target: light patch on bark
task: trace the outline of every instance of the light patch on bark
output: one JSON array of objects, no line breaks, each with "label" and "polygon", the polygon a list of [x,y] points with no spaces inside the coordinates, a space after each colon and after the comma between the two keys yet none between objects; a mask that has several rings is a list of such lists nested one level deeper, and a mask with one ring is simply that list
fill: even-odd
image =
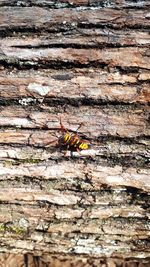
[{"label": "light patch on bark", "polygon": [[30,83],[27,88],[30,92],[40,94],[38,95],[43,96],[48,95],[46,94],[50,91],[50,87],[48,86],[44,86],[40,84],[36,83]]},{"label": "light patch on bark", "polygon": [[11,118],[11,119],[8,117],[9,118],[5,117],[6,118],[0,117],[0,124],[4,126],[9,126],[7,125],[14,126],[15,126],[19,128],[23,127],[27,127],[32,126],[32,124],[28,119],[24,118]]},{"label": "light patch on bark", "polygon": [[19,104],[21,104],[23,106],[27,106],[31,104],[32,102],[35,103],[36,103],[36,99],[32,98],[22,98],[24,99],[19,99]]},{"label": "light patch on bark", "polygon": [[[77,242],[77,246],[74,249],[75,253],[80,254],[89,254],[89,253],[93,255],[103,255],[103,254],[109,257],[110,257],[117,248],[116,246],[115,249],[112,245],[112,247],[108,247],[107,249],[107,247],[97,246],[95,248],[94,244],[94,240],[93,243],[92,242],[91,244],[89,239],[86,240],[80,240]],[[126,248],[125,248],[125,249],[129,250]]]},{"label": "light patch on bark", "polygon": [[79,152],[73,151],[75,152],[68,151],[70,150],[66,151],[65,157],[66,156],[67,157],[71,157],[71,156],[75,157],[79,157],[83,156],[84,157],[91,156],[95,156],[100,154],[100,150],[88,149],[86,150],[82,150]]},{"label": "light patch on bark", "polygon": [[68,205],[75,204],[81,199],[77,196],[73,196],[72,194],[65,195],[60,192],[56,190],[52,190],[49,192],[49,196],[48,194],[46,195],[36,196],[36,199],[39,200],[44,201],[48,201],[48,202],[60,205]]},{"label": "light patch on bark", "polygon": [[146,19],[150,18],[150,12],[146,14],[145,17],[146,18],[148,18]]}]

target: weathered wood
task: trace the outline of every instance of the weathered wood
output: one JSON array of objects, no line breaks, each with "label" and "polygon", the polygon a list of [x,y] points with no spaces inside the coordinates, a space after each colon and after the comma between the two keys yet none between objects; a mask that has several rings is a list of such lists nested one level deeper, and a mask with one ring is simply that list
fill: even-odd
[{"label": "weathered wood", "polygon": [[[150,152],[150,146],[149,137],[150,133],[149,120],[150,87],[149,32],[149,1],[132,1],[119,0],[102,1],[92,0],[68,1],[64,0],[56,1],[43,1],[39,0],[23,1],[13,1],[1,0],[0,6],[0,158],[0,251],[8,253],[22,253],[16,257],[16,267],[20,264],[35,266],[47,261],[47,266],[63,266],[71,266],[148,267],[150,260],[149,232]],[[80,153],[60,148],[57,143],[58,138],[61,134],[59,121],[60,117],[70,134],[74,134],[79,124],[84,123],[79,131],[79,137],[90,144],[90,148]],[[5,266],[9,260],[14,267],[14,255],[5,255],[5,263],[3,253],[0,258],[0,265]],[[33,253],[29,255],[21,256],[25,253]],[[38,258],[36,264],[34,256]]]},{"label": "weathered wood", "polygon": [[19,48],[32,48],[49,47],[57,47],[62,46],[67,47],[88,48],[98,48],[110,46],[114,47],[125,46],[145,46],[149,43],[149,39],[150,39],[148,30],[142,31],[135,29],[131,30],[127,29],[125,33],[123,30],[106,28],[103,29],[99,28],[94,29],[88,28],[83,28],[79,29],[75,28],[70,32],[66,32],[64,36],[61,32],[58,40],[58,33],[48,33],[43,31],[40,35],[36,34],[36,36],[28,36],[27,34],[23,36],[13,37],[5,39],[1,39],[0,42],[2,48],[8,47]]},{"label": "weathered wood", "polygon": [[75,10],[71,8],[64,8],[62,13],[62,9],[50,10],[46,10],[42,8],[38,7],[12,7],[11,9],[7,7],[1,7],[0,14],[1,18],[1,22],[0,29],[1,31],[5,29],[15,29],[19,28],[20,29],[24,27],[32,28],[33,27],[37,29],[48,29],[49,26],[51,30],[56,30],[59,25],[61,26],[61,30],[69,24],[71,28],[77,25],[75,24],[82,26],[87,25],[87,26],[91,25],[94,26],[98,25],[102,26],[106,25],[113,28],[134,27],[142,27],[149,28],[149,12],[144,10],[124,10],[108,9],[82,10]]},{"label": "weathered wood", "polygon": [[21,7],[23,8],[17,7],[12,7],[11,9],[6,7],[1,7],[1,11],[0,13],[1,17],[1,21],[0,30],[8,29],[13,29],[25,27],[31,28],[34,27],[37,29],[48,29],[49,26],[52,30],[56,29],[59,25],[65,28],[69,24],[73,28],[76,24],[81,26],[90,25],[94,26],[98,25],[103,26],[105,25],[109,27],[116,28],[128,27],[130,28],[142,26],[141,27],[149,28],[149,12],[146,10],[131,10],[125,11],[127,10],[106,9],[100,10],[102,9],[88,10],[76,10],[69,8],[63,9],[63,13],[61,9],[50,10],[46,10],[42,8],[38,7]]},{"label": "weathered wood", "polygon": [[108,267],[106,266],[113,267],[118,267],[116,266],[125,267],[123,266],[130,267],[149,267],[149,261],[145,259],[144,261],[140,259],[139,260],[131,259],[126,259],[125,261],[122,259],[113,258],[112,260],[111,258],[105,259],[100,259],[92,258],[92,256],[89,260],[88,258],[82,256],[78,257],[74,256],[70,257],[71,256],[64,256],[56,254],[51,257],[49,254],[45,255],[40,256],[42,257],[31,255],[32,254],[24,255],[18,254],[18,255],[6,253],[4,253],[0,255],[0,261],[1,267],[5,267],[10,265],[11,263],[11,266],[20,267],[25,266],[26,262],[30,267],[37,267],[37,265],[42,266],[46,264],[47,267],[52,267],[50,266],[56,267],[60,266],[75,267],[86,267],[84,266],[91,267],[97,266],[102,267]]},{"label": "weathered wood", "polygon": [[[43,112],[37,111],[33,108],[24,108],[16,106],[15,105],[15,109],[11,107],[4,107],[0,113],[0,126],[15,126],[19,128],[45,128],[50,129],[59,130],[61,136],[59,118],[62,117],[63,122],[66,127],[75,131],[80,123],[84,123],[81,129],[81,133],[86,134],[84,135],[93,139],[102,136],[100,135],[112,136],[129,137],[148,136],[150,132],[148,123],[149,109],[143,108],[141,107],[134,110],[128,108],[121,111],[113,107],[111,108],[104,107],[101,109],[96,106],[90,107],[82,106],[77,108],[75,107],[66,108],[66,112],[59,112],[60,108],[47,107],[45,111],[43,105]],[[21,132],[26,135],[27,133],[32,139],[36,139],[32,142],[38,142],[38,138],[43,138],[44,141],[44,136],[40,136],[40,132],[36,133],[34,129],[33,135],[31,137],[32,131],[24,132],[26,131],[13,130],[11,135],[21,137]],[[1,134],[1,142],[8,142],[2,138],[9,137],[9,132],[4,130]],[[48,136],[50,132],[47,132],[47,141],[48,143]],[[56,116],[55,111],[57,114]]]},{"label": "weathered wood", "polygon": [[[104,51],[93,49],[88,49],[90,50],[85,49],[61,48],[53,48],[37,49],[39,50],[33,49],[31,51],[27,49],[17,48],[16,51],[12,51],[12,49],[8,50],[7,47],[2,49],[7,57],[11,58],[9,60],[13,65],[18,60],[28,62],[32,61],[35,66],[39,63],[43,64],[43,62],[53,64],[58,61],[65,63],[67,57],[67,63],[82,66],[84,66],[89,64],[94,65],[99,64],[103,64],[109,67],[115,67],[119,66],[123,68],[136,67],[144,68],[145,69],[149,69],[150,63],[149,55],[147,55],[147,48],[137,48],[139,49],[131,48],[115,48]],[[128,56],[130,52],[130,58]]]},{"label": "weathered wood", "polygon": [[[16,168],[16,166],[6,166],[1,165],[1,170],[0,175],[2,176],[0,180],[6,179],[10,180],[16,177],[31,177],[39,179],[42,177],[44,183],[44,179],[52,179],[56,180],[60,178],[61,179],[66,179],[67,181],[72,179],[76,177],[80,180],[86,180],[86,177],[90,179],[91,187],[92,187],[94,183],[95,190],[97,185],[98,189],[101,184],[107,184],[111,186],[119,186],[117,185],[132,186],[138,188],[145,189],[149,190],[150,182],[147,178],[149,175],[149,170],[145,169],[138,171],[138,169],[130,168],[123,172],[122,166],[117,166],[113,167],[94,165],[89,163],[87,167],[82,163],[76,163],[76,170],[74,167],[74,163],[72,162],[68,163],[68,161],[59,164],[47,161],[47,163],[37,165],[33,164],[34,165],[26,164],[22,164]],[[73,201],[74,202],[69,204],[75,204],[81,199],[74,197],[76,198],[72,200],[72,195],[70,195],[70,202]],[[4,199],[9,200],[9,196],[2,192],[1,196],[2,202]],[[12,192],[11,195],[19,199],[19,191],[16,197],[16,193]],[[30,194],[25,189],[25,196]],[[60,196],[60,200],[59,204],[61,205],[61,194]],[[62,206],[66,204],[62,202]],[[8,163],[11,165],[11,162]],[[13,197],[10,198],[13,199]]]},{"label": "weathered wood", "polygon": [[140,103],[145,104],[149,101],[150,97],[149,76],[149,72],[135,73],[123,74],[118,71],[112,72],[101,70],[96,69],[92,71],[87,71],[85,68],[84,70],[68,71],[64,73],[63,71],[40,72],[33,71],[30,73],[29,71],[13,74],[12,73],[6,76],[5,72],[1,73],[0,80],[1,85],[0,86],[1,91],[0,94],[0,100],[9,99],[18,99],[18,104],[23,103],[20,98],[25,98],[30,97],[31,102],[36,102],[36,98],[44,97],[44,100],[52,98],[52,99],[56,98],[62,100],[63,98],[72,99],[79,101],[84,101],[84,99],[97,100],[105,102],[113,102],[118,101],[128,103]]}]

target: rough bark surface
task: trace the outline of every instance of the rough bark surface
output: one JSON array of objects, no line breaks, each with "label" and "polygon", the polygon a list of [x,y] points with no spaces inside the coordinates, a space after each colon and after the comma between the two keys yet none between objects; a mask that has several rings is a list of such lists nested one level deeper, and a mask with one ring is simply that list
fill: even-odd
[{"label": "rough bark surface", "polygon": [[[58,266],[149,267],[150,249],[149,236],[150,232],[149,209],[150,175],[150,143],[149,139],[150,131],[149,118],[150,104],[150,31],[150,2],[146,0],[111,0],[47,1],[34,0],[26,1],[14,1],[1,0],[0,5],[0,252],[0,266],[12,266],[16,267],[27,266]],[[69,133],[73,135],[81,122],[79,137],[90,144],[89,149],[80,153],[60,148],[55,141],[61,134],[59,120],[60,116]],[[16,257],[10,253],[19,253]]]}]

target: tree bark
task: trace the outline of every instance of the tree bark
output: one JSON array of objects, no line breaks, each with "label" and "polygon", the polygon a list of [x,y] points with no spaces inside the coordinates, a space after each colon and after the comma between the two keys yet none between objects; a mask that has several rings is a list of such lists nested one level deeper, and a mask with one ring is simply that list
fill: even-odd
[{"label": "tree bark", "polygon": [[[149,1],[120,0],[102,1],[92,0],[68,1],[64,0],[54,1],[42,1],[38,0],[22,1],[8,1],[2,0],[0,5],[0,147],[0,248],[2,253],[0,259],[1,266],[7,266],[8,262],[13,261],[14,256],[7,253],[18,253],[14,266],[22,266],[19,262],[23,262],[24,266],[54,266],[58,264],[66,266],[123,266],[148,267],[150,262],[149,225],[150,162],[149,164],[150,146],[149,106],[150,100],[150,53],[149,49],[150,41],[149,33],[150,25]],[[74,135],[78,126],[82,124],[79,130],[79,138],[89,144],[89,149],[80,152],[67,150],[58,144],[58,139],[62,134],[60,127],[60,117],[70,135]],[[43,265],[45,261],[49,265]]]}]

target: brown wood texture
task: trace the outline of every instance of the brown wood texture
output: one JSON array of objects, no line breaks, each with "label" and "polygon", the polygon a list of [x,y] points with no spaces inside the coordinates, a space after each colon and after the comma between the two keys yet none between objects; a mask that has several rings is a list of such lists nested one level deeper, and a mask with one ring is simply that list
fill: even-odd
[{"label": "brown wood texture", "polygon": [[[150,177],[150,143],[149,139],[150,131],[150,37],[149,33],[150,23],[149,1],[120,0],[100,1],[94,0],[64,1],[33,0],[27,1],[8,1],[2,0],[0,4],[0,252],[0,266],[57,266],[148,267],[150,263],[150,249],[149,236],[150,232],[149,209]],[[90,144],[89,149],[81,152],[66,150],[58,146],[57,141],[61,134],[59,120],[61,116],[63,123],[72,136],[80,124],[79,137]],[[20,253],[15,257],[6,253]]]},{"label": "brown wood texture", "polygon": [[107,258],[109,259],[103,258],[104,259],[89,258],[78,256],[69,256],[52,255],[54,256],[46,255],[40,257],[29,254],[28,255],[24,255],[18,254],[18,255],[6,253],[2,253],[0,256],[0,266],[3,267],[8,267],[12,266],[17,267],[24,267],[28,266],[33,267],[60,267],[64,266],[71,267],[93,267],[97,266],[102,267],[125,267],[123,266],[130,267],[149,267],[149,263],[146,259],[142,262],[135,259],[130,259],[122,260],[124,259]]},{"label": "brown wood texture", "polygon": [[29,254],[28,255],[24,255],[18,254],[18,255],[6,253],[2,253],[0,256],[0,266],[3,267],[8,267],[12,266],[17,267],[24,267],[28,266],[33,267],[60,267],[64,266],[71,267],[93,267],[97,266],[102,267],[125,267],[123,266],[130,267],[149,267],[149,263],[146,259],[142,262],[135,259],[130,259],[122,260],[124,259],[107,258],[109,259],[103,258],[99,259],[93,258],[89,258],[78,256],[69,256],[52,255],[54,256],[46,255],[40,257]]}]

